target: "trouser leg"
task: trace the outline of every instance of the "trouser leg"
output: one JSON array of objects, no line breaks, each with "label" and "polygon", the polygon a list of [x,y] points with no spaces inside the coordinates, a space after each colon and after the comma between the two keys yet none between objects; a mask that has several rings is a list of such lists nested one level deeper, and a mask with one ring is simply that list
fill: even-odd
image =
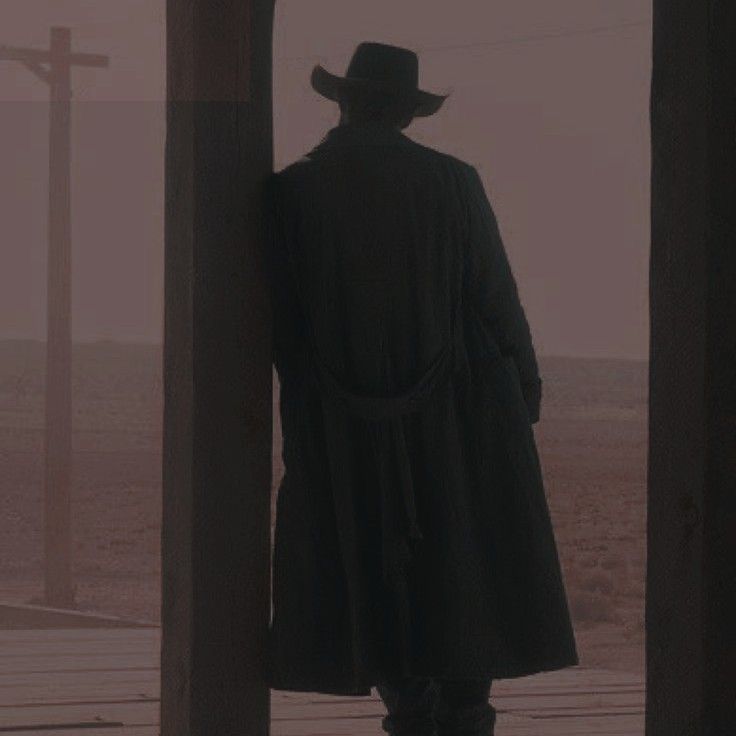
[{"label": "trouser leg", "polygon": [[438,694],[435,716],[437,727],[437,736],[493,736],[497,710],[489,703],[492,678],[470,678],[466,679],[437,680]]},{"label": "trouser leg", "polygon": [[436,701],[436,684],[428,677],[408,677],[397,681],[379,683],[376,688],[387,710],[387,714],[382,720],[381,724],[384,731],[392,736],[436,736],[433,714]]}]

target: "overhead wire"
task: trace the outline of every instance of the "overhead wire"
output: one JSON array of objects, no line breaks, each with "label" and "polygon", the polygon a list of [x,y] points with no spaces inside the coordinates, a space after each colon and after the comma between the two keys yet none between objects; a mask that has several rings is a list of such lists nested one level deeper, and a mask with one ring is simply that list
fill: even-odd
[{"label": "overhead wire", "polygon": [[[556,31],[483,41],[465,43],[414,47],[415,52],[423,54],[446,51],[458,51],[516,45],[540,41],[580,36],[589,36],[603,34],[609,32],[641,27],[651,27],[652,19],[640,19],[621,23],[574,29],[563,29]],[[285,56],[275,57],[275,61],[304,61],[336,58],[343,56],[345,52],[340,52],[329,54],[314,54],[299,56]]]}]

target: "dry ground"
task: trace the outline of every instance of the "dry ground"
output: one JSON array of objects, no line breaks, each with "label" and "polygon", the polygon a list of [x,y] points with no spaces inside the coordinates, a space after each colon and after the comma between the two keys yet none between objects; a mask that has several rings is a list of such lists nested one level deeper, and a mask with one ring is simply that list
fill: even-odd
[{"label": "dry ground", "polygon": [[[646,362],[599,360],[541,356],[539,360],[544,384],[542,419],[535,429],[544,472],[548,497],[583,664],[644,672],[643,634],[646,504]],[[160,562],[161,360],[160,347],[101,343],[74,347],[74,517],[75,563],[79,606],[85,610],[152,620],[158,619]],[[41,593],[42,501],[43,344],[23,341],[3,341],[0,348],[0,601],[32,602]],[[274,484],[280,479],[279,429],[275,423]]]}]

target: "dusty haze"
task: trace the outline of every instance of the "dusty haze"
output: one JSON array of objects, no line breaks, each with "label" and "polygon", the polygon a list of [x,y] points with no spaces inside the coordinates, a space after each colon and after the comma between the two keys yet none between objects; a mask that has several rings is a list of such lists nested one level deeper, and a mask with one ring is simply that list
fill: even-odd
[{"label": "dusty haze", "polygon": [[[343,0],[278,1],[274,47],[276,167],[280,168],[316,143],[337,118],[335,105],[318,97],[307,84],[310,68],[317,61],[342,74],[355,43],[364,39],[408,45],[420,51],[422,86],[452,93],[442,112],[407,129],[410,136],[470,161],[480,169],[496,212],[540,355],[646,358],[648,343],[647,299],[648,235],[648,88],[650,68],[649,4],[626,0],[614,4],[588,0],[480,2],[458,1],[451,4],[387,0],[360,3]],[[4,0],[0,13],[0,43],[44,48],[50,24],[70,25],[75,49],[111,55],[110,69],[76,69],[73,78],[73,332],[75,340],[160,341],[162,331],[164,86],[164,4],[159,0],[105,2]],[[17,63],[0,62],[1,138],[2,266],[0,270],[0,338],[45,338],[45,278],[47,170],[47,87]]]},{"label": "dusty haze", "polygon": [[[408,135],[473,163],[480,170],[498,219],[537,349],[544,386],[541,419],[535,430],[583,665],[644,670],[644,614],[648,313],[650,9],[645,1],[533,0],[429,2],[425,0],[281,0],[277,5],[274,50],[276,168],[304,154],[338,120],[336,107],[310,90],[309,72],[316,61],[341,74],[356,43],[373,39],[413,47],[419,52],[421,86],[452,95],[440,113],[407,129]],[[73,564],[80,608],[157,620],[160,603],[161,474],[165,41],[163,0],[1,0],[0,44],[47,48],[50,24],[69,25],[75,50],[111,55],[110,69],[78,69],[73,75],[73,339]],[[17,63],[0,62],[0,213],[3,228],[0,261],[0,600],[36,601],[42,590],[44,363],[48,172],[48,110],[46,85]],[[273,500],[282,475],[280,425],[274,411]]]}]

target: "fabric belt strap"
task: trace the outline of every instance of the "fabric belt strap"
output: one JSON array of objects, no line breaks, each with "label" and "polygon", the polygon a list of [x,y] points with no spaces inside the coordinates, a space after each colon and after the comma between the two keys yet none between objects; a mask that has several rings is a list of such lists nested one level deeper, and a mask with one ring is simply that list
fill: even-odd
[{"label": "fabric belt strap", "polygon": [[[379,469],[379,477],[384,500],[389,500],[388,478],[385,470],[386,458],[386,439],[394,451],[398,465],[400,488],[406,516],[407,527],[406,532],[410,541],[421,540],[423,536],[417,520],[415,496],[409,455],[401,417],[420,409],[443,379],[449,375],[453,354],[452,348],[444,345],[416,383],[406,392],[392,396],[380,397],[355,393],[342,385],[327,366],[316,355],[311,364],[315,371],[315,376],[325,396],[342,404],[349,413],[372,422],[372,444]],[[384,564],[385,578],[390,573]]]},{"label": "fabric belt strap", "polygon": [[[339,408],[369,421],[374,464],[377,468],[381,498],[382,568],[384,582],[394,591],[399,628],[398,654],[406,670],[411,657],[410,645],[411,627],[409,597],[405,572],[413,560],[416,543],[424,538],[418,522],[413,477],[402,417],[420,409],[452,372],[456,348],[456,330],[453,322],[452,339],[441,348],[416,382],[407,391],[389,396],[376,396],[356,393],[343,385],[312,347],[310,365],[312,377],[329,403],[325,405],[325,430],[330,451],[331,474],[335,489],[337,519],[355,518],[340,490],[351,482],[342,463],[336,460],[347,447],[346,438],[334,436],[340,423],[330,419],[330,412]],[[399,525],[394,513],[394,504],[398,494],[402,499],[404,511],[404,526]],[[356,563],[356,549],[344,550],[347,574],[351,576],[350,567]],[[354,539],[349,530],[342,529],[343,539]],[[392,473],[390,458],[396,462],[396,474]],[[394,488],[394,479],[398,479],[399,489]]]}]

